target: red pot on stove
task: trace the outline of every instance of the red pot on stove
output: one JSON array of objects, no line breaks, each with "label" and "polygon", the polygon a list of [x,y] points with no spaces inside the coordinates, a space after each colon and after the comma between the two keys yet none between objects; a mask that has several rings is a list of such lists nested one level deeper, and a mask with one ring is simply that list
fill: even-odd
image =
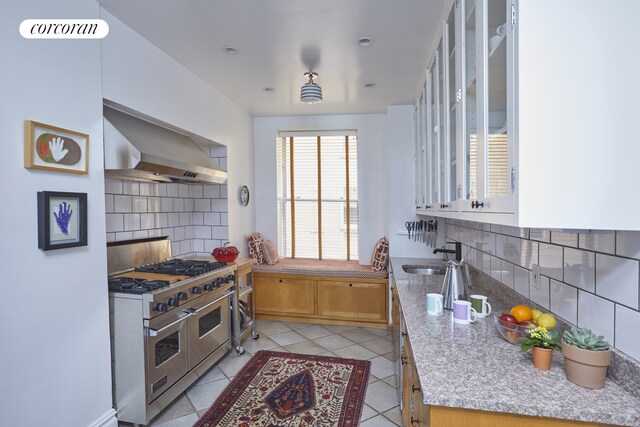
[{"label": "red pot on stove", "polygon": [[230,246],[230,242],[226,242],[223,247],[219,247],[214,249],[212,255],[218,262],[222,262],[226,263],[233,262],[238,257],[239,253],[238,249],[234,246]]}]

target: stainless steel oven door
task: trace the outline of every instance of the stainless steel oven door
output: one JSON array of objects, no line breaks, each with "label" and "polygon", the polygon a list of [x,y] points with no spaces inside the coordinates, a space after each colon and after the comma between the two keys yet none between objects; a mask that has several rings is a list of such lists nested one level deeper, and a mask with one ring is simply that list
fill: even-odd
[{"label": "stainless steel oven door", "polygon": [[205,297],[198,298],[190,308],[192,314],[188,322],[188,330],[190,351],[189,356],[189,371],[197,365],[203,360],[231,338],[230,297],[234,292],[226,290],[222,292],[213,292]]},{"label": "stainless steel oven door", "polygon": [[151,402],[187,373],[188,369],[188,347],[187,326],[188,320],[193,314],[185,311],[181,311],[172,316],[153,319],[146,331],[146,363],[148,392],[147,397],[147,403]]}]

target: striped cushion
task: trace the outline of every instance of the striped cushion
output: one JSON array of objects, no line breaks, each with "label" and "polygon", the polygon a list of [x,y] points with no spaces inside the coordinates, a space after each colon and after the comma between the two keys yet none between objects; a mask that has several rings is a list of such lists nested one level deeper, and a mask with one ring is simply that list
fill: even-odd
[{"label": "striped cushion", "polygon": [[263,238],[260,233],[254,233],[248,236],[248,245],[249,253],[256,261],[257,265],[264,264],[265,260],[262,250],[262,244]]},{"label": "striped cushion", "polygon": [[266,264],[273,265],[277,264],[280,260],[278,253],[277,248],[271,240],[267,240],[262,243],[262,251]]},{"label": "striped cushion", "polygon": [[375,247],[372,255],[371,264],[371,269],[375,271],[381,271],[386,269],[388,261],[389,255],[389,244],[386,237],[381,237],[378,241]]},{"label": "striped cushion", "polygon": [[255,272],[282,274],[338,277],[359,278],[384,279],[388,276],[386,270],[378,271],[373,271],[369,265],[361,265],[356,261],[338,261],[320,260],[298,259],[283,258],[275,265],[269,265],[265,264],[259,265],[254,265],[253,270]]}]

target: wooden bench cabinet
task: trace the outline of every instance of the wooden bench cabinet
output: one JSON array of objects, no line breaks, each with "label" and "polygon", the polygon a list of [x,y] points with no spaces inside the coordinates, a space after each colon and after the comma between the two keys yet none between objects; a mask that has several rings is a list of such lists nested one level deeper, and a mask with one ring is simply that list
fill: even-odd
[{"label": "wooden bench cabinet", "polygon": [[373,322],[387,322],[387,287],[385,283],[371,283],[351,281],[340,281],[318,280],[317,285],[318,316],[340,320],[349,320]]},{"label": "wooden bench cabinet", "polygon": [[265,314],[270,315],[315,315],[315,284],[313,280],[303,279],[292,277],[265,277],[265,275],[254,273],[255,310],[257,315]]},{"label": "wooden bench cabinet", "polygon": [[388,279],[374,279],[300,275],[254,272],[255,311],[258,318],[277,320],[352,325],[379,327],[386,327],[388,322]]}]

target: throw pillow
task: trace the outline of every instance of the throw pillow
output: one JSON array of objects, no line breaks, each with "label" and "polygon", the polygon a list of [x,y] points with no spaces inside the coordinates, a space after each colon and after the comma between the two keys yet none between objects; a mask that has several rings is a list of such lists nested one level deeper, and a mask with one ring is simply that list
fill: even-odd
[{"label": "throw pillow", "polygon": [[279,262],[280,260],[276,246],[271,240],[267,240],[262,243],[262,251],[264,256],[265,262],[269,265],[273,265]]},{"label": "throw pillow", "polygon": [[255,233],[248,236],[248,242],[249,254],[255,259],[257,264],[265,264],[265,259],[262,250],[262,246],[263,238],[260,233]]},{"label": "throw pillow", "polygon": [[389,255],[389,244],[386,237],[381,237],[378,241],[375,246],[371,260],[371,269],[374,271],[381,271],[386,269],[388,261]]}]

